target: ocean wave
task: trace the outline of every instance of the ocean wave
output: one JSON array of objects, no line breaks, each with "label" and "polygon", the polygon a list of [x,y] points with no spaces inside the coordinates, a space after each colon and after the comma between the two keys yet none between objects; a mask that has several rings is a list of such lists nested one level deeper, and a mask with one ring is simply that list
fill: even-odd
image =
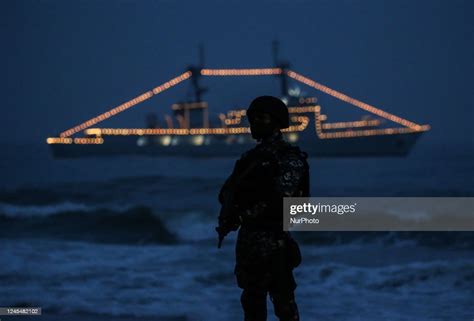
[{"label": "ocean wave", "polygon": [[311,272],[302,272],[310,277],[310,281],[319,286],[327,289],[334,288],[339,288],[342,284],[347,291],[351,289],[358,290],[365,289],[369,291],[390,291],[406,289],[420,293],[440,293],[447,290],[456,289],[460,291],[471,291],[474,279],[474,261],[465,259],[452,262],[441,261],[413,262],[406,264],[392,265],[377,267],[363,267],[337,263],[329,263],[311,267]]},{"label": "ocean wave", "polygon": [[178,242],[175,234],[168,230],[159,217],[155,216],[150,208],[142,206],[138,206],[121,211],[109,209],[98,209],[88,210],[78,209],[61,211],[47,216],[27,216],[23,217],[0,214],[0,220],[2,227],[0,231],[0,238],[40,238],[74,240],[102,243],[127,244],[150,244],[163,243],[168,244]]},{"label": "ocean wave", "polygon": [[[80,203],[66,201],[64,202],[54,203],[50,204],[34,205],[19,205],[4,203],[0,203],[0,213],[6,216],[16,218],[38,217],[42,217],[57,214],[64,212],[73,212],[77,211],[82,212],[90,212],[95,211],[101,208],[97,206],[88,205]],[[117,206],[114,208],[110,208],[110,209],[119,211],[121,209]]]},{"label": "ocean wave", "polygon": [[371,290],[385,290],[390,291],[394,289],[399,289],[405,287],[417,287],[418,291],[424,291],[428,293],[433,293],[440,292],[444,289],[450,289],[455,288],[459,289],[463,288],[468,290],[472,288],[472,284],[474,263],[471,261],[459,261],[455,262],[437,261],[431,262],[419,262],[401,266],[397,266],[381,269],[375,273],[367,284],[367,288]]},{"label": "ocean wave", "polygon": [[105,200],[109,202],[122,200],[125,192],[129,198],[140,198],[146,195],[153,196],[158,194],[176,198],[182,197],[186,192],[186,196],[202,197],[204,195],[211,194],[215,200],[219,186],[223,183],[223,179],[196,177],[165,177],[157,175],[150,175],[146,176],[135,176],[116,178],[99,181],[88,181],[61,183],[48,186],[27,186],[11,189],[0,189],[0,203],[16,205],[48,205],[66,202],[93,203],[101,203]]}]

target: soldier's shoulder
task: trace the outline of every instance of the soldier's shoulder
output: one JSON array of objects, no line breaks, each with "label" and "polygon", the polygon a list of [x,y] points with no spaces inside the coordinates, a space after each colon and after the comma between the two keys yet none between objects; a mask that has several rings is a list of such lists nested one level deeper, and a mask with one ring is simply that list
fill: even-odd
[{"label": "soldier's shoulder", "polygon": [[249,149],[242,153],[240,157],[241,160],[244,159],[248,158],[254,154],[255,154],[256,150],[256,147],[253,147]]},{"label": "soldier's shoulder", "polygon": [[309,171],[309,165],[307,161],[308,155],[307,153],[301,150],[298,146],[290,144],[291,143],[286,142],[285,146],[281,146],[280,152],[278,154],[279,163],[281,167],[289,171],[297,171],[302,173]]},{"label": "soldier's shoulder", "polygon": [[284,157],[284,158],[293,159],[299,159],[305,162],[309,155],[305,152],[298,146],[285,141],[285,142],[281,144],[280,149],[280,153],[278,153]]}]

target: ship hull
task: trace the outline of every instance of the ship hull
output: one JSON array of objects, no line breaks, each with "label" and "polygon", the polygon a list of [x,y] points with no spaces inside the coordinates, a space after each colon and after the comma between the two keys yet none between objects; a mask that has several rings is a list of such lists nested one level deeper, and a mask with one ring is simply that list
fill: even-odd
[{"label": "ship hull", "polygon": [[[255,146],[255,142],[251,140],[249,135],[241,135],[241,142],[236,141],[231,143],[224,137],[217,135],[209,135],[198,145],[192,143],[191,137],[178,136],[170,138],[178,140],[176,144],[172,142],[166,145],[158,143],[158,137],[130,136],[116,136],[106,137],[103,144],[51,144],[53,157],[58,158],[103,157],[107,156],[138,155],[156,157],[178,156],[183,157],[235,157]],[[333,139],[320,139],[312,137],[293,142],[312,157],[357,157],[406,156],[410,151],[422,132],[400,134],[337,138]]]}]

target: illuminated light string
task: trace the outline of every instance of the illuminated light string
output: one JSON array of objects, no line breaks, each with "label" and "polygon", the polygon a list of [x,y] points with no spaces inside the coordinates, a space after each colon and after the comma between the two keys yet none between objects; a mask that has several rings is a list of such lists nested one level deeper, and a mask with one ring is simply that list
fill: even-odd
[{"label": "illuminated light string", "polygon": [[73,139],[71,138],[51,137],[48,137],[46,141],[48,145],[49,144],[71,144],[73,143]]},{"label": "illuminated light string", "polygon": [[308,106],[304,107],[288,107],[288,109],[289,113],[313,113],[319,108],[321,108],[318,106]]},{"label": "illuminated light string", "polygon": [[314,109],[315,127],[316,133],[319,139],[322,135],[321,121],[320,116],[321,116],[320,112],[321,108],[320,106],[316,106],[315,111]]},{"label": "illuminated light string", "polygon": [[70,138],[54,137],[51,137],[47,138],[47,144],[99,144],[103,144],[104,140],[100,137],[94,138]]},{"label": "illuminated light string", "polygon": [[299,98],[299,102],[300,104],[311,103],[316,103],[316,98],[314,97],[307,98],[301,97]]},{"label": "illuminated light string", "polygon": [[103,138],[74,138],[74,144],[103,144],[104,141]]},{"label": "illuminated light string", "polygon": [[[132,128],[91,128],[84,131],[88,135],[97,135],[97,138],[78,138],[74,139],[74,143],[79,144],[99,144],[103,143],[102,135],[194,135],[217,134],[229,135],[230,134],[249,134],[251,130],[247,127],[235,127],[233,128],[204,128],[176,129],[172,128],[166,129]],[[384,135],[416,132],[420,131],[409,128],[392,128],[338,132],[323,133],[321,124],[322,120],[321,110],[320,106],[310,106],[312,107],[294,107],[293,111],[303,108],[307,111],[314,111],[315,125],[316,135],[321,139],[328,139],[380,135]],[[296,132],[305,130],[309,122],[309,117],[303,116],[290,116],[292,122],[300,122],[296,125],[292,125],[288,128],[281,130],[284,132]],[[48,138],[48,144],[72,144],[72,138],[59,138]],[[422,131],[430,129],[428,124],[420,127]]]},{"label": "illuminated light string", "polygon": [[115,115],[140,103],[170,88],[191,77],[191,71],[186,72],[143,94],[129,101],[114,108],[91,119],[67,130],[61,133],[59,137],[68,137],[91,126],[103,121]]},{"label": "illuminated light string", "polygon": [[236,125],[241,123],[241,121],[242,117],[246,115],[246,110],[232,110],[227,113],[227,117],[223,116],[225,117],[224,121],[225,125]]},{"label": "illuminated light string", "polygon": [[[322,129],[339,129],[357,127],[373,127],[378,126],[382,123],[381,122],[380,120],[359,120],[361,121],[342,122],[328,123],[322,124]],[[321,120],[323,120],[322,117]]]},{"label": "illuminated light string", "polygon": [[295,125],[291,125],[287,128],[283,129],[280,130],[283,132],[297,132],[302,131],[306,128],[309,123],[309,117],[303,116],[293,116],[289,118],[294,122],[298,122],[301,124]]},{"label": "illuminated light string", "polygon": [[208,76],[254,76],[273,75],[277,75],[282,74],[282,68],[255,68],[253,69],[201,69],[201,75]]},{"label": "illuminated light string", "polygon": [[234,119],[225,119],[224,121],[226,126],[227,125],[235,125],[240,124],[241,120],[240,118],[236,118]]},{"label": "illuminated light string", "polygon": [[[224,121],[225,125],[235,125],[240,124],[242,116],[246,116],[246,111],[245,109],[241,109],[239,110],[231,110],[227,112],[227,118],[224,114],[220,114],[223,115],[219,117]],[[288,110],[290,114],[295,113],[313,113],[315,110],[316,106],[308,106],[304,107],[288,107]],[[236,118],[231,118],[234,117]]]},{"label": "illuminated light string", "polygon": [[237,117],[241,117],[246,115],[246,110],[244,109],[240,109],[242,110],[231,110],[227,112],[229,113],[227,113],[229,117],[233,117],[233,116]]},{"label": "illuminated light string", "polygon": [[411,133],[429,130],[430,126],[428,125],[422,125],[419,129],[407,128],[409,127],[401,128],[390,128],[378,129],[356,130],[352,130],[339,132],[335,132],[323,133],[322,129],[321,120],[320,108],[318,105],[315,111],[315,128],[318,138],[323,139],[329,139],[346,138],[367,136],[382,135],[389,135],[398,134]]},{"label": "illuminated light string", "polygon": [[343,101],[379,116],[402,125],[410,128],[416,131],[422,130],[422,126],[397,116],[384,111],[375,107],[362,102],[330,88],[295,72],[291,71],[287,71],[287,75],[292,78],[302,83],[314,88],[338,99]]},{"label": "illuminated light string", "polygon": [[[410,128],[416,131],[422,131],[427,129],[426,125],[423,126],[412,122],[387,112],[353,98],[306,77],[291,70],[285,70],[285,73],[290,77],[302,83],[314,88],[338,99],[369,112],[399,124]],[[277,75],[283,73],[282,68],[258,68],[256,69],[202,69],[200,74],[207,76],[250,76],[273,75]]]},{"label": "illuminated light string", "polygon": [[[102,136],[109,136],[150,135],[195,135],[218,134],[228,135],[229,134],[235,134],[250,133],[250,127],[233,127],[231,128],[192,128],[188,129],[184,128],[180,129],[162,129],[140,128],[92,128],[85,130],[86,135],[92,134]],[[307,127],[310,118],[303,116],[292,117],[292,121],[299,123],[294,125],[293,125],[288,128],[281,130],[285,132],[302,131]]]},{"label": "illuminated light string", "polygon": [[226,125],[225,123],[226,119],[226,115],[224,113],[220,113],[218,116],[221,121],[222,127],[225,127]]},{"label": "illuminated light string", "polygon": [[[61,133],[59,138],[48,138],[48,143],[72,143],[66,140],[61,141],[60,138],[66,138],[78,132],[86,129],[127,109],[128,109],[170,88],[191,77],[191,70],[180,75],[125,103]],[[429,130],[430,126],[426,124],[422,126],[384,111],[355,99],[290,70],[285,70],[285,73],[290,77],[298,81],[332,96],[343,101],[379,116],[407,127],[413,131],[422,131]],[[278,75],[283,73],[282,68],[256,68],[252,69],[201,69],[200,74],[207,76],[249,76]],[[250,129],[246,128],[209,128],[195,129],[206,132],[224,133],[228,130],[238,131],[246,132]],[[310,112],[316,113],[315,108],[318,108],[319,113],[319,106],[311,106],[307,107],[290,107],[288,111],[301,113]],[[319,126],[319,135],[323,135],[320,122],[326,116],[318,114],[316,123],[317,131]],[[235,111],[235,114],[229,113],[230,117],[234,116],[240,119],[245,113],[245,111]],[[336,133],[332,132],[330,136],[338,137],[348,135],[347,132],[341,133]],[[385,133],[393,133],[392,129],[379,129]],[[175,131],[181,129],[158,129],[164,131]],[[361,131],[368,135],[372,135],[373,131]],[[304,102],[315,102],[314,98],[312,100]],[[355,135],[353,131],[351,135]],[[398,129],[394,132],[399,132]],[[407,132],[402,130],[401,132]]]},{"label": "illuminated light string", "polygon": [[[403,127],[405,128],[391,128],[379,129],[361,130],[341,132],[323,133],[320,138],[325,139],[345,138],[354,137],[368,136],[381,135],[391,135],[396,134],[413,133],[420,132],[420,130],[416,130],[411,128]],[[423,128],[422,131],[426,130],[425,126],[420,126]]]}]

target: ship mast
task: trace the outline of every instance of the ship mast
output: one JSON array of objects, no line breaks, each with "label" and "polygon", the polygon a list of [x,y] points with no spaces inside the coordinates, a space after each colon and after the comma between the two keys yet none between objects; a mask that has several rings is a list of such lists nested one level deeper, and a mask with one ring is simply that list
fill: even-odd
[{"label": "ship mast", "polygon": [[207,90],[207,88],[200,85],[201,71],[204,67],[204,48],[202,43],[199,43],[199,60],[197,65],[188,65],[187,71],[192,73],[190,77],[192,88],[194,95],[194,102],[192,99],[181,104],[176,104],[172,106],[178,116],[176,117],[182,117],[181,128],[191,128],[193,125],[191,121],[191,113],[198,111],[202,112],[202,128],[209,128],[209,116],[207,103],[202,101],[202,96]]},{"label": "ship mast", "polygon": [[289,61],[279,60],[278,54],[279,56],[279,43],[276,39],[272,43],[273,58],[274,62],[274,66],[277,68],[281,68],[282,72],[278,75],[276,76],[280,78],[281,93],[282,97],[284,97],[288,96],[288,80],[286,72],[290,67]]},{"label": "ship mast", "polygon": [[190,78],[194,92],[195,102],[201,102],[202,100],[202,94],[206,92],[208,88],[202,87],[200,86],[199,82],[201,75],[201,71],[204,67],[204,48],[201,42],[199,45],[199,64],[197,65],[190,65],[187,70],[192,72],[192,74]]}]

